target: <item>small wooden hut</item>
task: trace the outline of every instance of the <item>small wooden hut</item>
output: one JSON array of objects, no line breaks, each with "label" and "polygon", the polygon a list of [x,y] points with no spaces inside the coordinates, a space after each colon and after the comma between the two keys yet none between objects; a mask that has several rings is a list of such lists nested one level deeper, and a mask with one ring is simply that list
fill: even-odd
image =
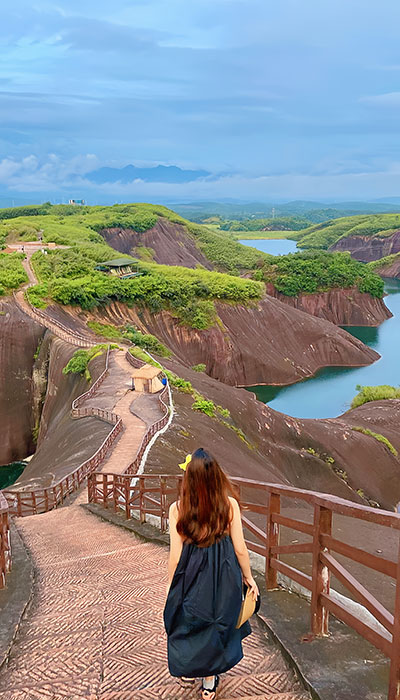
[{"label": "small wooden hut", "polygon": [[132,377],[132,389],[146,393],[156,393],[165,387],[161,381],[162,369],[146,364],[140,368],[133,370]]}]

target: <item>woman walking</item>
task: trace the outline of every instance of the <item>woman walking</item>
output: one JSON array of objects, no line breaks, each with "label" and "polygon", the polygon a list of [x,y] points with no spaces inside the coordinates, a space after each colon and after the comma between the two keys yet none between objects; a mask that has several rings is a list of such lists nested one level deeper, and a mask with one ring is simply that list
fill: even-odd
[{"label": "woman walking", "polygon": [[168,664],[171,675],[180,678],[182,683],[190,685],[202,677],[202,700],[215,700],[220,675],[235,666],[243,657],[242,639],[252,632],[248,622],[236,628],[242,601],[242,578],[256,600],[258,589],[251,573],[248,551],[244,539],[239,506],[228,479],[214,458],[201,448],[193,453],[182,466],[185,470],[180,499],[171,505],[169,513],[170,533],[170,546],[168,592],[164,613],[164,621],[168,639]]}]

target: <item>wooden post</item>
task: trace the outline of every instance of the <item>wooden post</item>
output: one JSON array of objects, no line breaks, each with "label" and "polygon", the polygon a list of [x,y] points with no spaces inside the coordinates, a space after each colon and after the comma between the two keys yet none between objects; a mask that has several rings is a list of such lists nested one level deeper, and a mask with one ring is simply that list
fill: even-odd
[{"label": "wooden post", "polygon": [[265,574],[266,586],[267,590],[273,590],[278,587],[277,576],[277,571],[271,567],[271,561],[272,557],[271,548],[279,545],[279,524],[272,521],[272,515],[280,513],[280,495],[274,493],[268,492],[267,497],[267,507],[268,509],[266,535],[267,539],[266,548]]},{"label": "wooden post", "polygon": [[328,633],[328,622],[329,618],[327,609],[322,605],[320,597],[322,593],[329,594],[330,584],[330,575],[328,567],[322,564],[320,558],[320,554],[324,549],[321,544],[321,534],[331,535],[332,527],[332,511],[324,507],[317,505],[314,508],[314,523],[312,573],[311,621],[311,630],[313,635],[318,636],[326,636]]},{"label": "wooden post", "polygon": [[124,483],[125,489],[125,515],[126,519],[130,519],[130,505],[131,483],[131,478],[126,476],[125,477],[125,485]]},{"label": "wooden post", "polygon": [[144,512],[144,493],[145,485],[143,477],[139,477],[139,500],[140,522],[145,524],[146,520],[146,516]]},{"label": "wooden post", "polygon": [[17,493],[17,513],[20,518],[22,515],[22,510],[21,497],[20,493]]},{"label": "wooden post", "polygon": [[389,688],[388,700],[400,700],[400,536],[399,539],[399,544],[397,566],[395,604],[394,617],[394,626],[392,640],[392,649],[390,669]]},{"label": "wooden post", "polygon": [[166,507],[167,504],[166,499],[166,495],[165,491],[166,483],[165,478],[160,477],[160,510],[161,532],[165,533],[166,529],[167,522]]},{"label": "wooden post", "polygon": [[113,498],[114,508],[114,512],[117,512],[118,510],[118,505],[119,495],[118,490],[115,483],[115,479],[114,481],[113,486]]},{"label": "wooden post", "polygon": [[103,474],[103,479],[102,477],[103,485],[103,507],[106,508],[107,508],[107,474]]},{"label": "wooden post", "polygon": [[37,514],[36,494],[34,490],[33,491],[31,492],[32,506],[33,514]]},{"label": "wooden post", "polygon": [[49,506],[48,491],[46,487],[44,490],[44,492],[45,508],[45,512],[48,512],[49,510]]}]

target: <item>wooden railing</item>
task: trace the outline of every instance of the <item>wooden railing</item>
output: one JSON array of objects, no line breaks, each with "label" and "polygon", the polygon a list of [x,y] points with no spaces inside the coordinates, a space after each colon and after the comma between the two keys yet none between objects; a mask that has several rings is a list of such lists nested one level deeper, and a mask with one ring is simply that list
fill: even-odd
[{"label": "wooden railing", "polygon": [[134,459],[125,471],[126,474],[136,474],[142,461],[145,451],[151,440],[168,422],[170,413],[170,406],[166,403],[166,399],[169,395],[169,390],[167,385],[158,396],[161,411],[163,411],[163,414],[161,418],[149,427],[142,439],[140,446]]},{"label": "wooden railing", "polygon": [[20,295],[24,293],[22,289],[18,292],[14,292],[13,295],[16,302],[20,309],[38,323],[46,327],[56,335],[67,342],[80,347],[91,347],[95,345],[96,341],[92,340],[69,328],[57,320],[51,317],[42,310],[32,306],[25,296],[21,302]]},{"label": "wooden railing", "polygon": [[[66,497],[78,489],[81,485],[102,463],[113,443],[123,429],[123,422],[120,416],[112,411],[95,407],[81,407],[82,403],[95,394],[108,373],[110,350],[108,346],[105,369],[88,391],[78,397],[72,402],[71,417],[78,418],[89,416],[95,416],[112,424],[113,428],[95,454],[62,479],[51,486],[32,490],[14,490],[6,489],[1,492],[7,501],[10,515],[25,516],[46,512],[60,505]],[[127,468],[126,473],[132,474],[137,472],[143,458],[145,451],[154,435],[160,431],[168,422],[170,413],[170,408],[165,399],[169,394],[168,384],[159,395],[159,401],[163,416],[146,431],[134,460]],[[145,363],[137,360],[127,351],[126,355],[127,359],[131,358],[141,366]]]},{"label": "wooden railing", "polygon": [[6,576],[11,568],[11,548],[10,539],[9,516],[9,512],[8,503],[0,491],[0,589],[5,587],[6,583]]},{"label": "wooden railing", "polygon": [[[328,634],[329,612],[338,618],[383,652],[390,660],[390,675],[388,700],[400,700],[400,548],[396,552],[396,557],[393,561],[369,552],[361,546],[356,547],[338,538],[333,532],[334,516],[340,516],[382,527],[395,534],[400,545],[400,514],[359,505],[333,496],[289,487],[232,477],[232,482],[238,490],[243,511],[242,520],[249,549],[265,558],[265,583],[268,590],[277,589],[279,573],[310,592],[310,626],[311,638]],[[89,501],[124,513],[126,518],[137,517],[144,523],[148,515],[157,516],[162,532],[167,528],[169,504],[178,497],[182,477],[167,475],[143,475],[133,478],[128,474],[92,473],[89,478]],[[395,588],[394,615],[337,559],[336,555],[392,578]],[[370,616],[361,616],[346,604],[346,597],[335,594],[330,587],[331,576],[341,583],[355,600],[369,612]],[[290,555],[309,555],[309,574],[281,559]],[[287,544],[280,544],[280,534],[283,527],[297,537],[299,532],[308,537],[306,541]],[[293,517],[293,507],[306,515],[308,506],[311,510],[309,521]],[[290,509],[290,516],[285,514],[287,504]],[[281,509],[282,498],[285,503],[285,509]]]},{"label": "wooden railing", "polygon": [[89,458],[63,478],[51,486],[27,491],[6,489],[1,492],[7,501],[10,514],[20,516],[32,515],[49,511],[62,503],[66,497],[78,489],[92,471],[96,470],[103,461],[113,443],[123,429],[123,425],[121,417],[110,411],[96,407],[80,408],[81,403],[94,394],[104,380],[108,373],[110,348],[107,349],[105,369],[89,390],[72,402],[72,417],[96,416],[112,424],[113,428],[96,452]]}]

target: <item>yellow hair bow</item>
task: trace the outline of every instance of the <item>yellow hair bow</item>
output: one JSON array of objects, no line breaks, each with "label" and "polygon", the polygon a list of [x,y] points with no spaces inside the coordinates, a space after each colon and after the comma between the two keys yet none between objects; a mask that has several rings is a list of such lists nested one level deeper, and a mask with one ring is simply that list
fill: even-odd
[{"label": "yellow hair bow", "polygon": [[186,471],[188,465],[191,460],[192,455],[190,454],[189,453],[186,457],[185,462],[179,464],[179,467],[184,471]]}]

